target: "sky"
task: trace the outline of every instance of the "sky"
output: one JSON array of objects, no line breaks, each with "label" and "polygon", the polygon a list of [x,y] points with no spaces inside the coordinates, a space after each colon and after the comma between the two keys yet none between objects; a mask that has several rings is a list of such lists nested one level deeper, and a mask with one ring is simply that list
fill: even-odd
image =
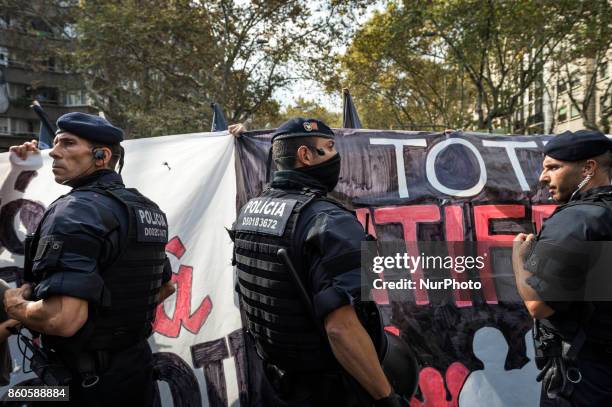
[{"label": "sky", "polygon": [[[298,80],[285,89],[278,89],[273,93],[273,97],[280,102],[282,107],[286,107],[292,104],[297,98],[302,97],[307,100],[314,100],[329,111],[338,112],[342,112],[342,95],[340,86],[334,94],[327,94],[321,85],[315,81],[309,80]],[[357,18],[357,23],[361,24],[367,21],[375,11],[384,11],[386,2],[382,1],[376,3],[368,8],[366,12]],[[344,52],[345,47],[341,47],[333,50],[337,52]]]},{"label": "sky", "polygon": [[273,97],[280,102],[283,108],[292,104],[297,98],[302,97],[307,100],[314,100],[328,110],[335,112],[342,112],[342,96],[340,90],[334,95],[327,94],[321,85],[315,81],[309,80],[300,80],[295,82],[289,87],[285,89],[278,89],[274,92]]}]

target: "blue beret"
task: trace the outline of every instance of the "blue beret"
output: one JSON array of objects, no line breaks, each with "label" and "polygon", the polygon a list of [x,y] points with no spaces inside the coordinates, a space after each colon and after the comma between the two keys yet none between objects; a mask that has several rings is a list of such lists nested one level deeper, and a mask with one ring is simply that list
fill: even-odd
[{"label": "blue beret", "polygon": [[278,139],[284,139],[300,137],[311,137],[315,136],[333,139],[335,138],[333,131],[323,122],[315,119],[298,117],[289,120],[281,125],[272,135],[272,142]]},{"label": "blue beret", "polygon": [[104,118],[99,116],[87,114],[79,112],[72,112],[62,115],[57,121],[57,129],[56,134],[63,132],[68,132],[85,139],[97,143],[108,145],[116,144],[123,141],[123,130],[114,126]]},{"label": "blue beret", "polygon": [[581,130],[576,132],[567,131],[552,138],[543,148],[543,152],[548,156],[563,161],[578,161],[598,156],[612,149],[612,142],[602,132],[587,130]]}]

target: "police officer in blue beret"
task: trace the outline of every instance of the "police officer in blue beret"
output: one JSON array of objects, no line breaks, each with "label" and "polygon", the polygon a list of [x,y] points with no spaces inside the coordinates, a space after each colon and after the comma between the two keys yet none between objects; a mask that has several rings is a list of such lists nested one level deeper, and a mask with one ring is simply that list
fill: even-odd
[{"label": "police officer in blue beret", "polygon": [[333,131],[324,123],[316,119],[294,118],[281,125],[272,135],[272,156],[277,168],[270,186],[243,207],[230,233],[235,243],[234,262],[237,268],[238,289],[249,332],[254,336],[258,354],[263,360],[266,375],[276,392],[277,399],[264,401],[264,405],[319,406],[346,406],[353,405],[400,406],[400,400],[391,387],[382,369],[372,340],[358,318],[355,307],[361,286],[360,272],[361,244],[367,236],[354,214],[337,202],[325,196],[336,187],[339,179],[341,158],[336,148]]},{"label": "police officer in blue beret", "polygon": [[[175,291],[170,281],[171,271],[165,252],[168,230],[165,215],[156,204],[133,189],[126,189],[115,167],[124,160],[121,145],[124,132],[101,117],[80,113],[67,113],[57,120],[58,129],[49,155],[53,160],[52,169],[56,182],[73,188],[48,207],[26,251],[24,274],[30,281],[19,288],[7,290],[3,298],[7,314],[41,337],[41,347],[31,344],[43,357],[42,369],[33,358],[31,364],[44,383],[68,385],[70,389],[70,404],[77,406],[103,406],[118,405],[149,406],[153,404],[152,354],[146,339],[151,335],[156,305]],[[39,154],[35,140],[9,150],[24,159],[30,154]]]},{"label": "police officer in blue beret", "polygon": [[[559,205],[543,226],[538,236],[521,234],[516,237],[513,253],[513,265],[518,290],[535,322],[534,331],[537,364],[542,371],[539,378],[542,382],[541,406],[603,407],[612,405],[612,302],[593,300],[586,288],[605,252],[601,250],[612,238],[612,186],[610,186],[612,162],[612,142],[600,132],[583,130],[574,133],[569,131],[552,138],[544,147],[545,156],[540,181],[547,186],[551,196]],[[606,266],[609,275],[609,261]]]}]

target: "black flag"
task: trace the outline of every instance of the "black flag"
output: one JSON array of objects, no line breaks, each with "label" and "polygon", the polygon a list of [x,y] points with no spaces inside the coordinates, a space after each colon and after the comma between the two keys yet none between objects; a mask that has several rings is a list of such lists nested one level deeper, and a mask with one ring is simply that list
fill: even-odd
[{"label": "black flag", "polygon": [[350,128],[359,129],[363,127],[360,120],[356,109],[351,96],[348,89],[344,87],[343,92],[343,128]]},{"label": "black flag", "polygon": [[215,102],[211,103],[211,107],[213,110],[213,117],[212,121],[211,132],[222,131],[227,130],[228,128],[227,122],[221,109]]},{"label": "black flag", "polygon": [[39,118],[41,123],[40,126],[38,145],[39,149],[42,150],[51,148],[53,144],[53,140],[55,132],[55,126],[52,124],[44,110],[42,108],[38,101],[35,100],[31,106]]}]

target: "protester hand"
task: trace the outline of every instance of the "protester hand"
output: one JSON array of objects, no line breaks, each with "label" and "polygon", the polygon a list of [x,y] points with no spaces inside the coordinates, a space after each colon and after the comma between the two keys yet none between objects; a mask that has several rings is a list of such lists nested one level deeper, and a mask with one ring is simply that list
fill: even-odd
[{"label": "protester hand", "polygon": [[246,126],[242,123],[236,123],[238,124],[233,124],[228,126],[228,130],[230,134],[236,137],[238,137],[243,133],[247,131],[247,130]]},{"label": "protester hand", "polygon": [[9,317],[13,318],[17,316],[14,312],[16,306],[28,300],[31,296],[32,292],[32,288],[30,284],[24,284],[18,288],[14,288],[6,290],[4,297],[4,306],[7,313]]},{"label": "protester hand", "polygon": [[3,342],[11,336],[13,334],[7,329],[9,328],[18,326],[20,323],[20,321],[13,319],[8,319],[0,324],[0,343]]},{"label": "protester hand", "polygon": [[27,159],[29,153],[34,154],[38,154],[41,152],[38,148],[38,141],[33,139],[29,142],[25,142],[24,144],[17,146],[10,146],[9,151],[14,153],[23,160]]},{"label": "protester hand", "polygon": [[512,255],[513,259],[522,262],[524,262],[526,254],[533,243],[535,236],[532,234],[519,233],[513,240],[513,253]]}]

